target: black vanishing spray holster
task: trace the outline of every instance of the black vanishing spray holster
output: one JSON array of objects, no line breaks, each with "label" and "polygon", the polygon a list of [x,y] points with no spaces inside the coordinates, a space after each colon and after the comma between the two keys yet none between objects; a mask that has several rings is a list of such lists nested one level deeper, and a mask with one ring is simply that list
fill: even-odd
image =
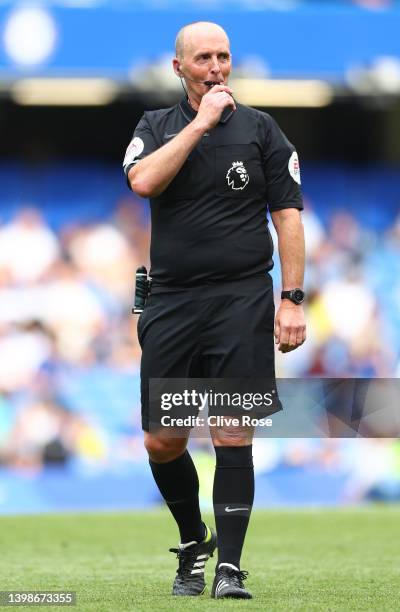
[{"label": "black vanishing spray holster", "polygon": [[132,311],[133,314],[138,314],[142,313],[151,289],[151,280],[148,275],[147,270],[145,266],[141,266],[136,270],[135,283],[134,308],[133,306]]}]

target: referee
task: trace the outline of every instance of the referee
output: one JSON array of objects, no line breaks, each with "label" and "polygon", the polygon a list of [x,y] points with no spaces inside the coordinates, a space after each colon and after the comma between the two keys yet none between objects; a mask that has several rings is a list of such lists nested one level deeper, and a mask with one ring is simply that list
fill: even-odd
[{"label": "referee", "polygon": [[[252,598],[243,583],[248,574],[240,568],[240,558],[254,498],[254,474],[252,458],[253,428],[245,426],[213,427],[211,433],[216,455],[216,466],[213,493],[216,532],[202,521],[198,500],[199,482],[195,467],[187,449],[187,437],[171,438],[165,431],[149,432],[149,378],[275,378],[274,359],[274,336],[278,350],[285,353],[299,347],[305,340],[305,322],[303,310],[304,236],[300,212],[303,208],[298,158],[295,150],[270,115],[236,103],[228,83],[231,67],[230,43],[225,31],[215,23],[197,22],[182,27],[176,38],[176,56],[173,60],[174,73],[185,83],[186,96],[175,107],[145,112],[135,130],[124,160],[124,170],[131,189],[140,196],[150,199],[152,225],[151,248],[151,293],[138,322],[138,336],[142,349],[141,372],[142,420],[145,445],[154,479],[179,528],[181,543],[170,551],[177,553],[179,564],[172,590],[173,595],[201,595],[205,590],[204,565],[218,545],[218,560],[211,595],[215,598]],[[268,208],[277,233],[282,271],[282,299],[275,317],[271,271],[273,245],[266,218]]]}]

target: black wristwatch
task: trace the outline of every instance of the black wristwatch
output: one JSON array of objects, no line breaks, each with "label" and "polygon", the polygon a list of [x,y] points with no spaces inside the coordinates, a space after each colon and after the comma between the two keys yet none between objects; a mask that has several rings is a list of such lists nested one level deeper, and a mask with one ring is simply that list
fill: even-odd
[{"label": "black wristwatch", "polygon": [[282,291],[281,294],[281,299],[288,299],[290,300],[297,305],[299,305],[303,302],[305,298],[305,294],[303,290],[299,288],[295,288],[295,289],[287,291]]}]

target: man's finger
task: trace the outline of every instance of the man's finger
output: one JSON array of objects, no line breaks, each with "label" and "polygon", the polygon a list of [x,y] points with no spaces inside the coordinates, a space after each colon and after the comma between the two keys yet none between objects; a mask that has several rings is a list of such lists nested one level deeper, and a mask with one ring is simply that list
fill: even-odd
[{"label": "man's finger", "polygon": [[281,353],[288,353],[296,349],[298,347],[296,346],[289,345],[285,344],[287,345],[282,345]]},{"label": "man's finger", "polygon": [[221,99],[228,103],[230,105],[235,106],[235,104],[234,100],[230,94],[226,92],[221,92]]},{"label": "man's finger", "polygon": [[275,334],[275,343],[278,344],[279,344],[280,340],[280,325],[279,320],[276,320],[275,325],[274,336]]},{"label": "man's finger", "polygon": [[225,85],[221,84],[222,85],[214,85],[210,90],[208,93],[213,93],[226,92],[230,94],[234,93],[233,92],[233,90],[229,87]]},{"label": "man's finger", "polygon": [[280,332],[280,341],[282,345],[289,345],[289,331],[288,327],[284,326],[282,326]]},{"label": "man's finger", "polygon": [[292,328],[289,332],[289,336],[288,343],[289,347],[296,347],[297,345],[297,330],[296,328]]},{"label": "man's finger", "polygon": [[299,346],[304,342],[304,327],[302,326],[297,330],[296,341],[296,345]]}]

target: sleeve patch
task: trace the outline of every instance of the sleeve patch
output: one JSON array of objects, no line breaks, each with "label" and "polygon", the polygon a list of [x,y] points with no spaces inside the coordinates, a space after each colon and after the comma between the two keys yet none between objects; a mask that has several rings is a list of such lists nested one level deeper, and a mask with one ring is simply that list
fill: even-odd
[{"label": "sleeve patch", "polygon": [[288,163],[288,169],[290,174],[293,179],[297,184],[301,185],[300,167],[297,152],[294,151],[291,156]]},{"label": "sleeve patch", "polygon": [[124,158],[123,165],[125,167],[130,164],[134,163],[136,159],[142,152],[144,148],[144,144],[143,140],[139,137],[134,137],[128,147]]}]

